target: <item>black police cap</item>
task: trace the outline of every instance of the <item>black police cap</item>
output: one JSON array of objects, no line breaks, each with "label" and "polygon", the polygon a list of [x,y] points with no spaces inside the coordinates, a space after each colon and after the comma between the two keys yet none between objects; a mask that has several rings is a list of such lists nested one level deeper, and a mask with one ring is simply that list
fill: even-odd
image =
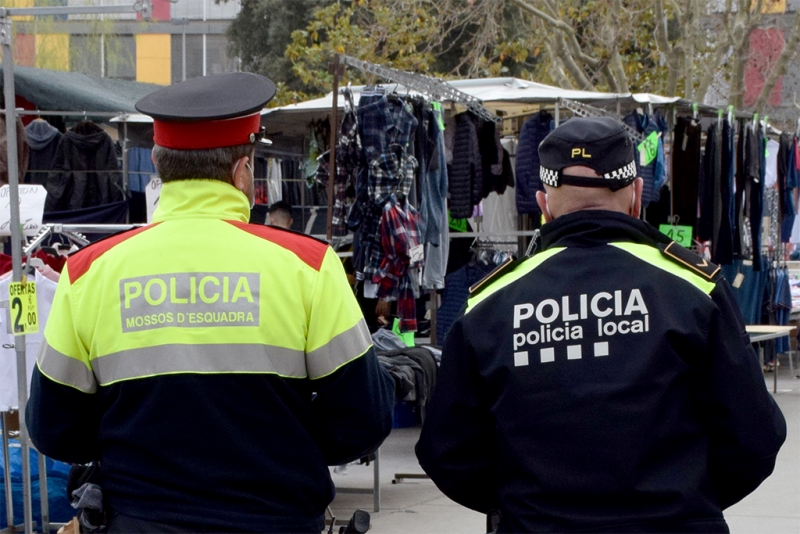
[{"label": "black police cap", "polygon": [[272,81],[263,76],[251,73],[237,72],[195,78],[160,89],[139,100],[135,106],[138,111],[154,118],[154,142],[160,146],[177,149],[204,149],[238,145],[253,142],[260,133],[260,112],[266,103],[274,97],[276,89]]},{"label": "black police cap", "polygon": [[[628,185],[634,181],[637,174],[632,140],[618,122],[608,117],[599,117],[583,118],[577,117],[568,120],[553,131],[543,140],[538,149],[540,158],[540,178],[544,184],[554,187],[558,187],[563,184],[587,187],[606,187],[612,190],[617,190]],[[589,167],[604,179],[577,177],[563,174],[563,168],[577,165]]]}]

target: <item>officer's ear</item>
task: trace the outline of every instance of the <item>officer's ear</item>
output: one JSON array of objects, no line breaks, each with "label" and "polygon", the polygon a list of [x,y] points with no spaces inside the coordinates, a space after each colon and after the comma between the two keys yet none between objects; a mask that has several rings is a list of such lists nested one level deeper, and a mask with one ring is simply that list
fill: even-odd
[{"label": "officer's ear", "polygon": [[631,216],[638,219],[641,213],[641,203],[643,187],[643,180],[641,177],[637,177],[633,183],[634,196],[631,208]]},{"label": "officer's ear", "polygon": [[250,157],[244,156],[235,162],[232,174],[232,183],[235,187],[243,192],[247,190],[248,182],[249,178],[247,166]]},{"label": "officer's ear", "polygon": [[550,212],[546,193],[542,191],[536,191],[536,200],[539,207],[545,219],[545,222],[549,222],[553,220],[553,218]]}]

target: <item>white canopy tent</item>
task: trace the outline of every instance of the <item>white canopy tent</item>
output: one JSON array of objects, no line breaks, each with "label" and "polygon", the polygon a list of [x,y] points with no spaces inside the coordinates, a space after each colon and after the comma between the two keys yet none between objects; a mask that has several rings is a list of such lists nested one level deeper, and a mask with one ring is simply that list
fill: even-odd
[{"label": "white canopy tent", "polygon": [[[608,93],[563,89],[535,82],[512,78],[489,78],[485,79],[453,80],[447,82],[456,89],[483,101],[485,107],[502,116],[511,116],[538,110],[541,104],[553,104],[560,98],[564,98],[614,111],[625,113],[643,105],[651,104],[656,106],[674,104],[685,109],[691,109],[691,102],[675,97],[666,97],[645,93]],[[307,125],[313,120],[325,117],[332,107],[332,92],[323,97],[296,104],[267,109],[262,112],[262,125],[266,127],[267,135],[272,138],[281,136],[294,137],[304,137],[307,132]],[[385,86],[400,94],[416,94],[399,84],[386,83]],[[356,104],[363,86],[353,86],[352,90]],[[345,100],[340,90],[338,98],[338,109],[344,110]]]}]

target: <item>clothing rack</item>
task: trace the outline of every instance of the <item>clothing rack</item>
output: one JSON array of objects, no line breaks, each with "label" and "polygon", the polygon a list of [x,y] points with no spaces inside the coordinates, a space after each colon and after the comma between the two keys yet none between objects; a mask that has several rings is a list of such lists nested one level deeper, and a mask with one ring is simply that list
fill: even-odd
[{"label": "clothing rack", "polygon": [[405,72],[395,69],[371,63],[345,55],[338,55],[338,63],[356,68],[365,72],[379,76],[385,79],[403,84],[407,88],[425,94],[437,100],[451,101],[462,105],[483,119],[497,123],[502,123],[503,119],[483,106],[482,101],[453,87],[446,82],[425,75]]},{"label": "clothing rack", "polygon": [[629,135],[633,139],[637,142],[642,142],[644,139],[643,135],[623,122],[620,115],[576,101],[564,98],[559,98],[556,104],[557,107],[562,106],[573,112],[573,114],[583,117],[610,117],[616,120],[620,125]]},{"label": "clothing rack", "polygon": [[[52,111],[15,109],[14,114],[18,116],[33,116],[37,117],[48,116],[59,116],[82,117],[86,120],[91,120],[91,117],[102,118],[126,117],[130,112],[77,111]],[[122,152],[122,167],[121,171],[116,171],[110,170],[106,171],[100,170],[92,171],[100,174],[107,173],[122,172],[123,194],[125,198],[130,198],[130,177],[128,157],[128,135],[127,122],[123,122],[123,137],[120,141]],[[0,114],[6,114],[8,110],[0,109]],[[41,173],[46,171],[28,171],[34,173]]]}]

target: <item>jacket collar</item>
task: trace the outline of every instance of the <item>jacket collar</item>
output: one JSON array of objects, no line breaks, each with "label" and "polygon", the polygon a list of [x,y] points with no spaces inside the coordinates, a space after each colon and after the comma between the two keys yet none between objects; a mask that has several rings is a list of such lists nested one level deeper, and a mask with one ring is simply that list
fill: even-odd
[{"label": "jacket collar", "polygon": [[561,216],[554,220],[543,225],[541,229],[542,248],[547,249],[554,246],[588,247],[623,241],[640,243],[644,244],[669,243],[669,238],[645,222],[621,213],[603,210],[583,210]]},{"label": "jacket collar", "polygon": [[249,201],[243,193],[231,185],[217,180],[205,179],[194,179],[163,183],[159,203],[153,217],[153,222],[159,222],[180,219],[211,219],[232,220],[248,223],[250,216]]}]

